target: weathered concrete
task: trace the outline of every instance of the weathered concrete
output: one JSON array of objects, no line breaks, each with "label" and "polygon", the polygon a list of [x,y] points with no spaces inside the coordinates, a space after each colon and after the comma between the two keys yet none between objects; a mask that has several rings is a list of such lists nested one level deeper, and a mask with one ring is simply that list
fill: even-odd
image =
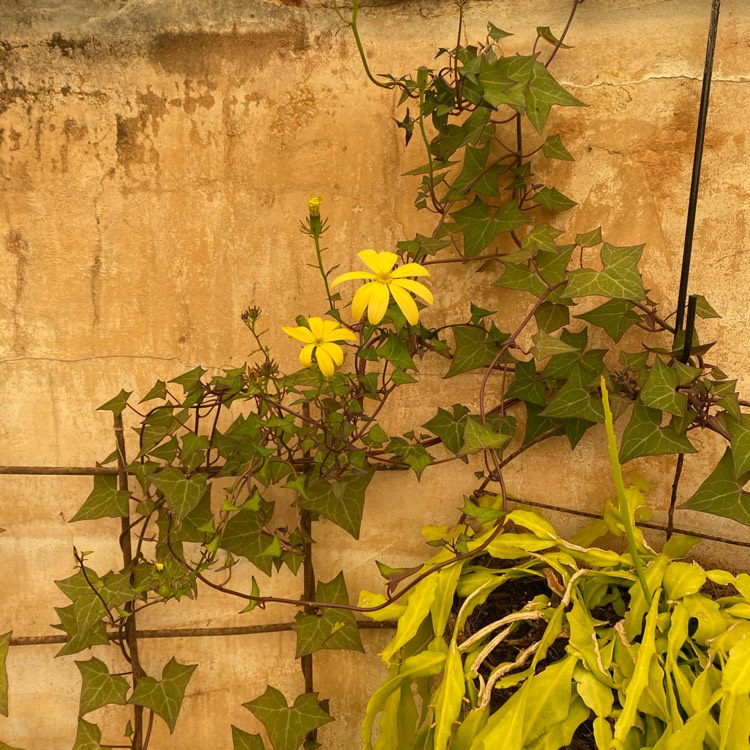
[{"label": "weathered concrete", "polygon": [[[0,402],[0,464],[89,465],[111,451],[111,420],[92,410],[123,387],[138,393],[197,364],[214,368],[243,362],[252,346],[238,314],[258,303],[271,330],[322,309],[323,295],[314,275],[305,268],[310,248],[297,229],[309,195],[320,191],[332,229],[326,236],[329,258],[349,269],[357,249],[387,247],[429,224],[412,210],[412,183],[398,175],[420,162],[416,144],[405,151],[390,118],[397,113],[394,96],[368,85],[350,38],[325,0],[184,0],[176,4],[149,0],[0,0]],[[577,48],[556,58],[555,74],[590,106],[586,111],[555,111],[550,121],[578,161],[545,166],[581,206],[556,223],[574,233],[603,224],[606,237],[617,244],[647,243],[646,279],[655,299],[675,300],[709,7],[708,0],[585,0],[568,39]],[[703,328],[718,339],[715,357],[750,392],[746,347],[750,174],[747,133],[750,129],[750,8],[744,0],[724,0],[719,38],[694,262],[693,291],[705,293],[725,318]],[[21,635],[51,633],[52,606],[65,603],[51,580],[71,574],[71,544],[95,551],[93,563],[103,570],[116,564],[115,523],[66,524],[87,493],[87,479],[0,478],[0,509],[3,603],[0,628]],[[241,704],[261,693],[268,681],[294,695],[301,687],[292,634],[147,642],[143,647],[146,667],[157,674],[169,656],[199,664],[177,729],[171,739],[157,722],[154,749],[230,746],[229,722],[254,732],[258,725]],[[377,585],[373,559],[405,563],[420,558],[418,527],[453,519],[471,471],[450,465],[426,473],[421,483],[390,476],[375,479],[359,544],[326,523],[319,528],[318,573],[323,580],[344,567],[350,591]],[[79,674],[70,658],[52,662],[53,647],[14,649],[9,660],[11,688],[10,718],[0,720],[0,740],[27,748],[67,749],[74,737]],[[374,70],[411,71],[456,37],[452,2],[382,2],[361,12],[362,32]],[[591,435],[559,466],[551,492],[548,462],[558,451],[542,447],[509,473],[510,487],[529,498],[597,509],[609,489],[600,434]],[[318,659],[318,687],[339,719],[320,732],[324,748],[355,748],[366,696],[383,675],[376,655],[386,636],[365,633],[369,655],[323,654]],[[519,34],[503,44],[507,52],[528,44],[537,24],[562,28],[570,0],[474,0],[466,19],[469,38],[481,37],[486,19]],[[142,626],[246,624],[235,604],[206,593],[197,602],[147,611]],[[388,417],[401,427],[422,424],[438,406],[458,401],[455,382],[440,381],[441,364],[424,360],[429,393],[406,392]],[[436,296],[454,313],[468,306],[455,269],[433,274]],[[645,460],[637,468],[655,481],[654,504],[665,508],[671,469]],[[705,476],[710,459],[687,459],[684,486],[686,493]],[[682,522],[748,538],[746,529],[685,514]],[[729,547],[705,545],[706,558],[743,566],[748,560]],[[93,714],[111,741],[125,722],[120,710]],[[297,347],[279,334],[274,349],[285,367],[294,365]],[[509,299],[470,280],[490,309]],[[252,614],[253,622],[278,621],[292,613],[272,608]],[[298,593],[302,583],[289,575],[278,582],[278,592]],[[460,387],[473,400],[478,379],[467,377]]]}]

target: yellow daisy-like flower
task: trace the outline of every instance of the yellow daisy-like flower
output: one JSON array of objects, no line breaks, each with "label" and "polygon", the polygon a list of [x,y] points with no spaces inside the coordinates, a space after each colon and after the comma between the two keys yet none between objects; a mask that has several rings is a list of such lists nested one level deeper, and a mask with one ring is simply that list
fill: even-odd
[{"label": "yellow daisy-like flower", "polygon": [[323,320],[319,317],[310,317],[307,321],[307,327],[303,326],[294,327],[284,326],[283,331],[293,338],[305,344],[300,353],[300,362],[308,368],[312,363],[313,355],[323,375],[327,377],[333,375],[336,368],[343,363],[344,355],[341,347],[335,342],[342,341],[353,341],[357,339],[357,333],[340,326],[336,321]]},{"label": "yellow daisy-like flower", "polygon": [[369,323],[375,325],[382,320],[392,297],[409,323],[413,325],[418,322],[419,312],[416,303],[410,294],[415,294],[429,304],[433,304],[433,296],[429,289],[421,283],[407,277],[414,276],[429,276],[429,270],[416,263],[408,263],[395,269],[393,267],[398,259],[397,255],[389,251],[376,252],[370,248],[357,253],[359,257],[373,272],[358,271],[345,273],[332,280],[331,288],[342,282],[361,278],[367,282],[357,290],[352,301],[352,313],[355,319],[359,320],[367,308]]}]

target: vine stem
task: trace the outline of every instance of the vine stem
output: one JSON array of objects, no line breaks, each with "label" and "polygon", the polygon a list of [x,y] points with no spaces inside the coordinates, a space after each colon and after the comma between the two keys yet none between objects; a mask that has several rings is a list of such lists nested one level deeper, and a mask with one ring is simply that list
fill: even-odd
[{"label": "vine stem", "polygon": [[608,449],[619,506],[620,515],[624,527],[628,545],[634,567],[646,600],[650,608],[652,602],[652,596],[647,583],[641,559],[636,546],[634,527],[634,520],[631,515],[624,484],[621,467],[618,457],[618,453],[612,415],[605,378],[601,375],[600,382],[602,393],[602,401],[604,409]]}]

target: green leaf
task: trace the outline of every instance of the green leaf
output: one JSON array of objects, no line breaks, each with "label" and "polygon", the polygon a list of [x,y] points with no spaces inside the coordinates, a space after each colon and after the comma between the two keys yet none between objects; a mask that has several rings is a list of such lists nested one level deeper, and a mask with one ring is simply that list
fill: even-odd
[{"label": "green leaf", "polygon": [[299,501],[302,508],[320,514],[345,530],[357,540],[359,535],[366,490],[374,473],[370,471],[363,474],[344,474],[336,480],[332,482],[322,479],[310,479],[305,485]]},{"label": "green leaf", "polygon": [[397,458],[409,465],[419,479],[425,468],[433,463],[433,458],[427,451],[423,445],[419,443],[409,443],[405,440],[401,438],[393,438],[387,447]]},{"label": "green leaf", "polygon": [[524,95],[529,120],[537,131],[541,133],[553,105],[570,106],[585,106],[582,102],[567,91],[558,83],[543,64],[534,59],[532,69]]},{"label": "green leaf", "polygon": [[187,478],[179,468],[168,466],[151,477],[151,481],[163,495],[178,520],[185,518],[199,502],[206,490],[206,476],[200,473]]},{"label": "green leaf", "polygon": [[[364,652],[354,613],[346,610],[322,608],[320,614],[301,615],[292,626],[297,635],[297,642],[295,658],[300,658],[304,655],[311,654],[322,649],[337,650],[348,650]],[[320,582],[317,587],[315,601],[328,603],[349,604],[349,598],[344,578],[343,572],[339,572],[335,578],[327,583]]]},{"label": "green leaf", "polygon": [[451,218],[455,221],[459,230],[463,231],[464,237],[464,255],[470,258],[480,254],[500,233],[512,231],[519,227],[532,222],[530,218],[519,209],[515,200],[511,200],[498,207],[491,216],[487,204],[480,198],[476,196],[470,205],[451,214]]},{"label": "green leaf", "polygon": [[78,723],[77,731],[73,750],[101,750],[101,732],[98,726],[81,719]]},{"label": "green leaf", "polygon": [[582,247],[592,247],[602,243],[602,234],[601,227],[596,228],[584,233],[577,234],[576,239],[576,244]]},{"label": "green leaf", "polygon": [[534,315],[538,328],[548,333],[551,333],[569,324],[570,320],[570,315],[569,308],[565,305],[555,303],[548,301],[544,301],[536,310]]},{"label": "green leaf", "polygon": [[574,316],[605,330],[609,336],[614,342],[618,342],[622,337],[632,326],[641,322],[640,316],[633,311],[631,303],[624,299],[612,299],[586,313]]},{"label": "green leaf", "polygon": [[507,37],[512,35],[512,34],[501,29],[496,26],[492,23],[488,22],[487,26],[488,30],[488,36],[496,42],[497,42]]},{"label": "green leaf", "polygon": [[553,46],[565,49],[569,49],[572,47],[561,42],[551,31],[550,27],[545,26],[536,27],[538,36],[548,42]]},{"label": "green leaf", "polygon": [[740,477],[750,471],[750,417],[746,415],[742,415],[739,419],[735,418],[728,419],[728,425],[731,436],[731,445],[735,474]]},{"label": "green leaf", "polygon": [[166,399],[168,394],[166,384],[163,380],[157,380],[154,386],[149,391],[140,401],[139,403],[143,403],[146,401],[151,400],[156,398],[164,400]]},{"label": "green leaf", "polygon": [[596,391],[596,396],[592,396],[591,385],[596,375],[580,364],[576,364],[570,373],[568,379],[540,416],[547,417],[586,420],[584,421],[604,423],[604,413],[600,397]]},{"label": "green leaf", "polygon": [[377,349],[378,353],[396,367],[404,369],[416,369],[414,362],[406,346],[396,334],[389,333],[384,344]]},{"label": "green leaf", "polygon": [[259,512],[247,511],[237,514],[228,521],[222,536],[221,547],[235,554],[246,558],[266,575],[270,575],[273,567],[273,561],[271,557],[262,555],[274,538],[263,531],[267,521],[273,516],[274,504],[262,500]]},{"label": "green leaf", "polygon": [[274,750],[297,750],[304,740],[307,734],[333,720],[317,699],[317,693],[306,693],[298,696],[295,701],[293,707],[289,707],[282,693],[269,685],[263,695],[242,705],[250,711],[262,722],[265,727]]},{"label": "green leaf", "polygon": [[176,661],[173,656],[163,669],[161,682],[149,676],[144,676],[139,679],[131,697],[129,703],[143,706],[152,710],[162,718],[167,724],[171,733],[173,733],[187,685],[197,665],[183,665]]},{"label": "green leaf", "polygon": [[454,335],[455,349],[451,365],[444,378],[453,377],[491,364],[502,345],[500,341],[490,339],[487,332],[481,328],[474,326],[453,326],[452,330]]},{"label": "green leaf", "polygon": [[660,411],[646,406],[639,397],[636,401],[631,418],[623,434],[620,450],[620,462],[624,463],[638,457],[644,456],[683,453],[694,453],[695,449],[684,434],[679,436],[672,425],[662,428],[660,424],[662,415]]},{"label": "green leaf", "polygon": [[11,746],[1,741],[0,742],[0,750],[23,750],[20,748],[18,748],[14,746]]},{"label": "green leaf", "polygon": [[200,384],[202,376],[208,371],[199,366],[169,381],[171,383],[176,383],[182,386],[184,393],[186,394],[195,389]]},{"label": "green leaf", "polygon": [[577,203],[564,195],[555,188],[544,187],[537,192],[534,196],[534,200],[539,204],[551,211],[558,212],[569,210],[574,207]]},{"label": "green leaf", "polygon": [[542,148],[544,155],[548,158],[570,161],[574,160],[574,158],[568,151],[562,143],[559,135],[556,134],[548,136]]},{"label": "green leaf", "polygon": [[599,296],[611,298],[620,298],[640,301],[646,297],[638,267],[644,246],[617,247],[605,242],[600,250],[601,260],[604,267],[602,272],[587,268],[578,269],[570,272],[568,284],[563,293],[565,297],[573,298],[589,296]]},{"label": "green leaf", "polygon": [[105,663],[93,656],[89,661],[75,661],[82,677],[82,684],[79,713],[80,717],[103,706],[111,704],[123,705],[127,704],[127,694],[129,690],[129,685],[126,679],[119,675],[111,676]]},{"label": "green leaf", "polygon": [[686,411],[688,399],[686,394],[676,391],[679,384],[679,376],[676,370],[667,366],[658,356],[654,362],[640,396],[643,403],[651,408],[667,412],[676,416],[684,416]]},{"label": "green leaf", "polygon": [[466,417],[470,410],[462,404],[456,404],[452,405],[453,414],[439,407],[436,416],[422,426],[441,439],[446,448],[456,455],[460,453],[463,445],[466,422]]},{"label": "green leaf", "polygon": [[0,714],[8,717],[8,679],[6,662],[11,640],[12,630],[0,635]]},{"label": "green leaf", "polygon": [[473,416],[467,417],[464,435],[464,440],[460,453],[469,455],[484,450],[495,450],[501,452],[510,440],[511,435],[493,431],[487,426],[483,425],[480,419]]},{"label": "green leaf", "polygon": [[130,492],[126,490],[117,490],[118,481],[116,476],[94,476],[94,488],[82,506],[70,520],[70,523],[83,520],[93,520],[105,517],[127,517],[129,513]]},{"label": "green leaf", "polygon": [[748,476],[744,474],[738,477],[735,471],[731,448],[727,448],[722,458],[714,470],[689,500],[680,507],[692,510],[701,511],[728,518],[744,524],[750,524],[750,494],[742,488]]},{"label": "green leaf", "polygon": [[512,263],[505,260],[501,256],[500,260],[504,266],[504,274],[495,282],[495,286],[525,291],[530,293],[537,297],[542,297],[548,290],[548,286],[540,275],[523,264]]},{"label": "green leaf", "polygon": [[696,295],[697,298],[696,303],[696,313],[701,319],[721,318],[717,311],[711,306],[703,295]]},{"label": "green leaf", "polygon": [[516,362],[513,382],[509,387],[507,393],[508,397],[518,398],[527,403],[531,403],[543,407],[546,405],[546,389],[544,384],[537,374],[534,360]]},{"label": "green leaf", "polygon": [[538,330],[532,337],[533,345],[531,352],[536,359],[541,360],[545,359],[554,355],[573,352],[576,352],[576,348],[560,339],[551,336],[543,330]]},{"label": "green leaf", "polygon": [[233,750],[265,750],[262,738],[259,734],[250,734],[231,724],[233,744]]},{"label": "green leaf", "polygon": [[119,394],[97,408],[97,410],[109,410],[116,416],[122,413],[126,406],[128,399],[132,392],[128,392],[123,389]]}]

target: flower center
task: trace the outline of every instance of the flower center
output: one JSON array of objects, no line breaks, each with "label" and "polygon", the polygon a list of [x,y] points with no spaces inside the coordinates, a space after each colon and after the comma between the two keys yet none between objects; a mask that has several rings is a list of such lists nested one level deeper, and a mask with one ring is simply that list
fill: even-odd
[{"label": "flower center", "polygon": [[375,274],[375,280],[386,285],[391,283],[392,279],[392,275],[391,272],[382,272]]},{"label": "flower center", "polygon": [[321,338],[315,338],[313,342],[313,346],[317,347],[320,346],[325,343],[323,339]]}]

